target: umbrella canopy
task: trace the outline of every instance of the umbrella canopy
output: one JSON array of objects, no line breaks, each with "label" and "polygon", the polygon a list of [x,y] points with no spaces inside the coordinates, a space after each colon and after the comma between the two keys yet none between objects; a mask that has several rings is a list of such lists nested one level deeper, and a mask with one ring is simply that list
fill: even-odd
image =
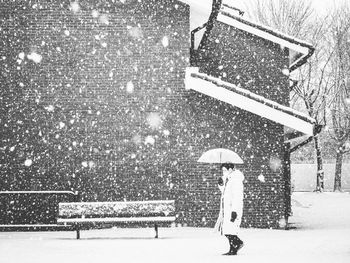
[{"label": "umbrella canopy", "polygon": [[223,148],[216,148],[207,151],[203,153],[201,157],[198,160],[198,162],[205,163],[225,163],[242,164],[244,163],[242,159],[240,158],[238,154],[231,150]]}]

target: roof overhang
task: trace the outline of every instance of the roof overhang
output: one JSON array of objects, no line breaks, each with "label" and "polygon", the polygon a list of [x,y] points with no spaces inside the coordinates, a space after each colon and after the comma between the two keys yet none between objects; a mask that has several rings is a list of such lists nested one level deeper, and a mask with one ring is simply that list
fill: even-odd
[{"label": "roof overhang", "polygon": [[217,21],[224,23],[231,26],[262,38],[272,42],[278,44],[283,48],[288,48],[290,51],[290,63],[289,67],[290,71],[295,69],[305,63],[307,59],[312,55],[314,51],[314,47],[309,43],[285,34],[273,29],[266,26],[255,23],[236,15],[234,11],[227,6],[223,5],[217,17]]},{"label": "roof overhang", "polygon": [[207,22],[211,13],[212,9],[212,0],[177,0],[184,3],[190,6],[190,29],[191,31],[201,26]]},{"label": "roof overhang", "polygon": [[305,134],[305,133],[292,129],[286,126],[284,126],[284,138],[285,142],[289,142],[289,143],[302,139],[307,139],[310,135]]},{"label": "roof overhang", "polygon": [[308,116],[289,107],[277,103],[232,84],[210,76],[206,74],[199,73],[197,68],[188,68],[186,74],[186,89],[190,89],[206,95],[255,114],[286,126],[311,136],[314,134],[314,126],[316,121]]}]

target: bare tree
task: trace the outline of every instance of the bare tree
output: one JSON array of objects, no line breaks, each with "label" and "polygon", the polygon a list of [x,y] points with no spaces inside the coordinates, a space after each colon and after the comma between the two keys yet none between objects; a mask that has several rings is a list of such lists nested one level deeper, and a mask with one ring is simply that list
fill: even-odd
[{"label": "bare tree", "polygon": [[248,16],[262,24],[267,25],[280,31],[299,38],[304,38],[307,32],[305,28],[309,23],[314,13],[310,0],[251,0],[246,2],[246,6],[248,10]]},{"label": "bare tree", "polygon": [[[320,129],[326,126],[327,122],[327,110],[331,102],[330,97],[332,89],[332,85],[330,77],[331,67],[331,61],[334,54],[334,50],[330,49],[327,42],[325,41],[325,37],[328,33],[330,28],[327,17],[320,18],[318,17],[305,29],[308,33],[308,39],[315,45],[315,51],[313,55],[304,66],[298,69],[296,76],[298,82],[293,90],[291,99],[293,104],[296,104],[301,101],[305,108],[308,115],[316,120],[315,126]],[[322,152],[319,135],[320,130],[319,129],[313,138],[316,157],[317,168],[316,185],[316,191],[322,192],[324,189],[324,176]]]},{"label": "bare tree", "polygon": [[329,43],[333,46],[335,52],[332,61],[332,81],[334,88],[333,99],[331,109],[332,129],[330,130],[331,136],[336,141],[336,162],[334,182],[334,191],[341,191],[341,181],[343,157],[346,153],[350,152],[349,142],[350,134],[350,75],[349,77],[350,68],[350,8],[348,3],[344,1],[342,4],[335,9],[332,15],[332,25]]}]

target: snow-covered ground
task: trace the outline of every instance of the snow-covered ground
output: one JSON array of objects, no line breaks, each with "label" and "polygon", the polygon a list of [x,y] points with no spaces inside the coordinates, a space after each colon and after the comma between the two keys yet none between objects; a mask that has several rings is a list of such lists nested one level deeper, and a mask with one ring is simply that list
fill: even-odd
[{"label": "snow-covered ground", "polygon": [[0,262],[8,263],[17,262],[31,263],[56,262],[141,262],[145,263],[152,262],[256,262],[309,262],[327,262],[341,263],[350,262],[350,193],[293,193],[293,208],[294,214],[290,221],[298,228],[291,230],[242,229],[241,236],[245,243],[244,247],[237,256],[221,256],[229,248],[226,239],[217,235],[212,229],[202,228],[160,228],[160,239],[153,239],[153,229],[113,229],[82,231],[82,240],[75,240],[75,232],[0,232]]}]

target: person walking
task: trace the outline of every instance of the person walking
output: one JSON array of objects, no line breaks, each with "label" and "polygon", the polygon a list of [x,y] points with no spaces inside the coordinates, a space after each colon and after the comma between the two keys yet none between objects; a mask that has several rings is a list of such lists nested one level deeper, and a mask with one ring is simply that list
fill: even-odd
[{"label": "person walking", "polygon": [[223,255],[237,255],[237,252],[242,248],[244,244],[242,240],[238,237],[243,211],[243,197],[244,187],[243,185],[244,177],[243,173],[236,169],[234,164],[230,163],[224,163],[221,167],[223,174],[218,181],[218,186],[221,192],[220,211],[217,222],[216,221],[215,229],[221,233],[221,235],[225,235],[228,239],[230,248],[228,252]]}]

